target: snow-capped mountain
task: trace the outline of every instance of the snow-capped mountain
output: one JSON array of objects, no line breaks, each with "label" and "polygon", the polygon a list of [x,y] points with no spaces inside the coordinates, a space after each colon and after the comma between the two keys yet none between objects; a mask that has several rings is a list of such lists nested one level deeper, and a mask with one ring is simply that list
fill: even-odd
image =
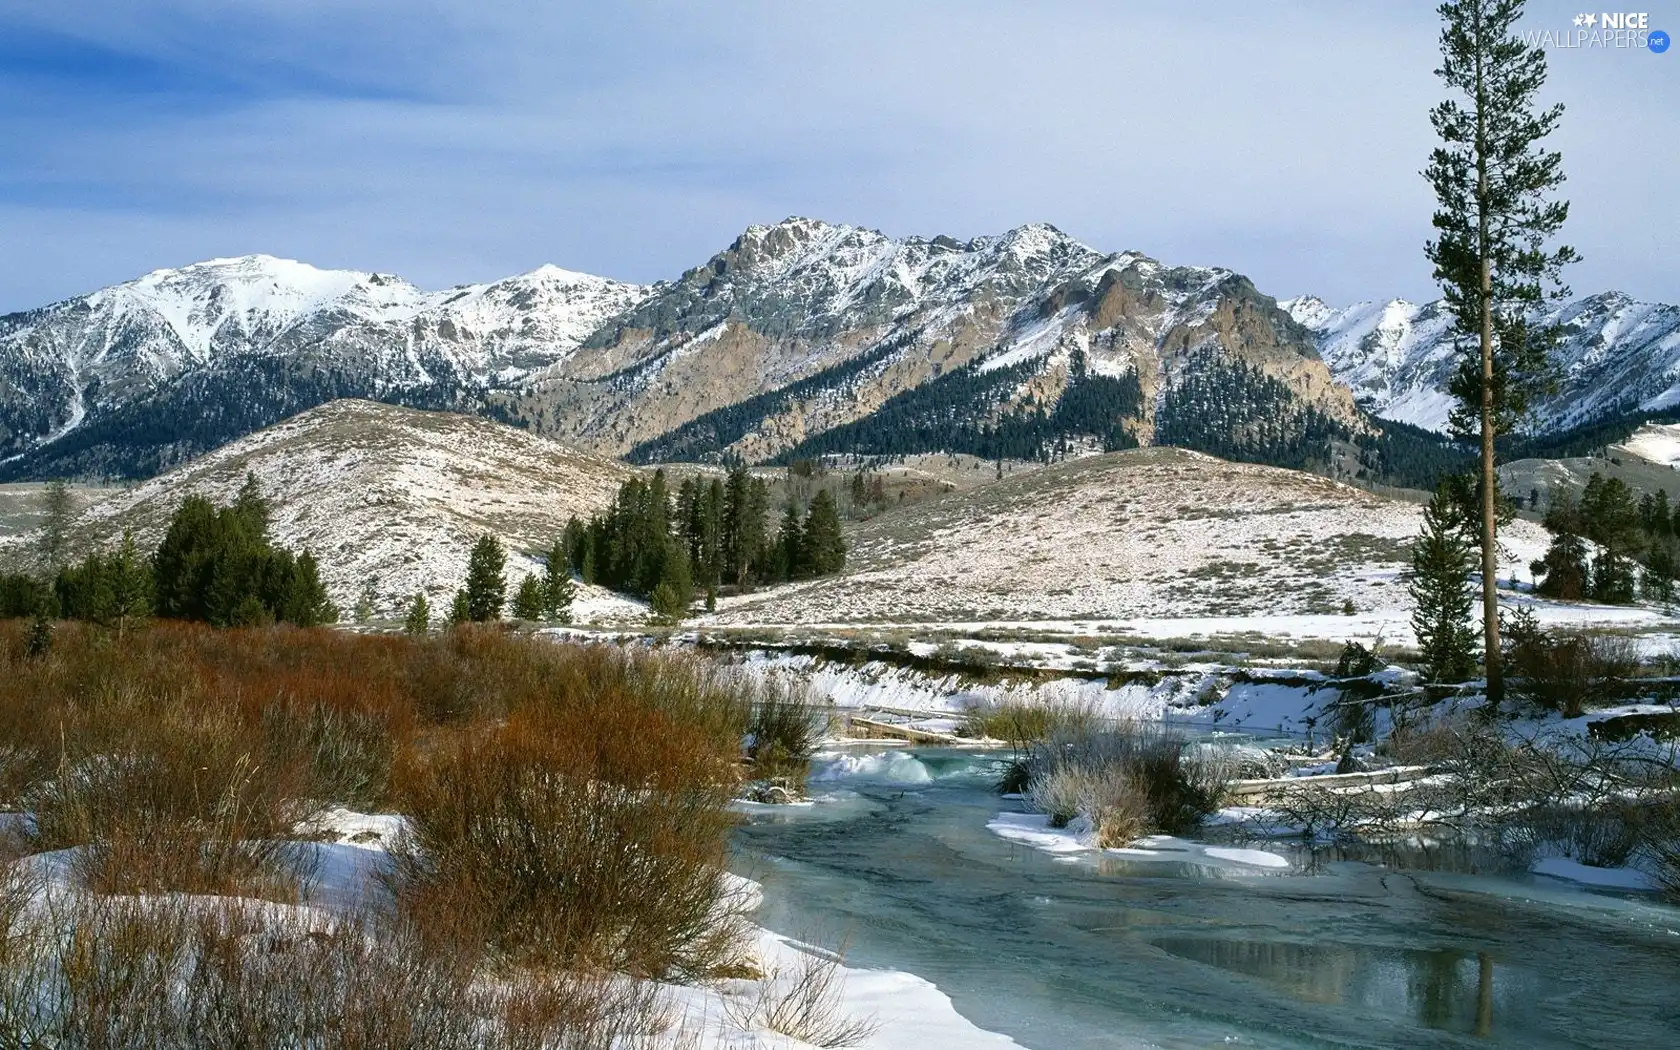
[{"label": "snow-capped mountain", "polygon": [[298,262],[257,255],[169,269],[46,308],[0,317],[0,460],[12,459],[11,471],[150,473],[333,397],[358,394],[447,408],[478,387],[511,383],[571,352],[602,320],[642,298],[645,288],[550,267],[490,284],[427,293],[392,275],[320,269]]},{"label": "snow-capped mountain", "polygon": [[642,287],[549,267],[498,282],[429,293],[391,275],[322,269],[264,256],[217,260],[165,271],[52,306],[0,318],[0,476],[149,475],[333,398],[356,397],[490,414],[611,454],[640,458],[771,457],[796,448],[820,452],[988,441],[983,454],[1022,455],[1069,437],[1112,447],[1160,438],[1230,455],[1257,441],[1290,444],[1324,429],[1362,426],[1353,401],[1318,358],[1311,334],[1241,276],[1220,268],[1169,267],[1137,253],[1101,253],[1042,223],[979,239],[894,238],[860,227],[794,218],[746,230],[724,251],[672,281]]},{"label": "snow-capped mountain", "polygon": [[[1680,306],[1641,302],[1615,291],[1574,300],[1542,314],[1537,320],[1560,330],[1555,355],[1562,378],[1557,393],[1537,406],[1532,425],[1538,433],[1563,430],[1600,417],[1636,411],[1665,409],[1680,403]],[[1338,380],[1350,387],[1362,407],[1380,416],[1438,431],[1446,430],[1453,401],[1445,388],[1455,365],[1447,319],[1439,302],[1418,305],[1401,300],[1359,303],[1341,310],[1309,296],[1280,302],[1296,320],[1316,333],[1320,353]]]},{"label": "snow-capped mountain", "polygon": [[[1042,223],[963,242],[946,237],[893,239],[873,230],[797,218],[747,229],[731,246],[604,325],[538,387],[536,399],[569,437],[646,460],[729,454],[758,459],[808,445],[814,437],[867,419],[887,405],[912,428],[922,412],[901,399],[918,390],[927,412],[975,429],[994,424],[1004,411],[1057,405],[1080,362],[1091,373],[1130,384],[1135,404],[1116,405],[1131,438],[1147,443],[1172,410],[1172,395],[1192,373],[1239,360],[1276,380],[1299,405],[1279,410],[1286,418],[1306,405],[1351,425],[1358,421],[1354,405],[1317,358],[1310,336],[1241,276],[1218,268],[1168,267],[1137,253],[1103,254]],[[860,439],[852,447],[882,449]]]}]

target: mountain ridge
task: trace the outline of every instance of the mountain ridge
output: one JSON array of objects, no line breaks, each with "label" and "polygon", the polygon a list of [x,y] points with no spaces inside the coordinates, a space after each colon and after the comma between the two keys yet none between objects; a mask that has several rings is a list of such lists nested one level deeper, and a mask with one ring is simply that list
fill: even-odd
[{"label": "mountain ridge", "polygon": [[[1307,296],[1278,302],[1226,267],[1169,266],[1137,251],[1103,253],[1043,222],[980,238],[894,237],[859,226],[797,217],[748,228],[704,263],[648,286],[547,267],[491,282],[427,292],[394,275],[319,268],[266,255],[242,256],[162,270],[76,298],[0,318],[0,478],[149,476],[334,398],[358,398],[490,416],[614,457],[764,462],[827,452],[903,454],[950,450],[991,458],[1039,458],[1167,442],[1239,459],[1327,469],[1334,443],[1380,441],[1367,413],[1439,429],[1446,415],[1444,326],[1435,307],[1394,301],[1337,308]],[[1576,385],[1547,419],[1562,426],[1624,404],[1680,403],[1680,309],[1605,293],[1569,314]],[[1641,370],[1636,350],[1655,346],[1663,360]]]}]

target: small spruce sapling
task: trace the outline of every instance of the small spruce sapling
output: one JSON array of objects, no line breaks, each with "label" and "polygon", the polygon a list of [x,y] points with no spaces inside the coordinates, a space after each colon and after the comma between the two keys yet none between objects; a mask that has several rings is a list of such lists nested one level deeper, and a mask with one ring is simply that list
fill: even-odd
[{"label": "small spruce sapling", "polygon": [[543,619],[546,605],[546,590],[535,575],[526,574],[515,594],[512,609],[514,618],[522,621],[535,622]]},{"label": "small spruce sapling", "polygon": [[405,631],[410,634],[424,634],[428,632],[430,625],[430,610],[425,594],[421,592],[416,592],[412,599],[405,617],[404,624]]}]

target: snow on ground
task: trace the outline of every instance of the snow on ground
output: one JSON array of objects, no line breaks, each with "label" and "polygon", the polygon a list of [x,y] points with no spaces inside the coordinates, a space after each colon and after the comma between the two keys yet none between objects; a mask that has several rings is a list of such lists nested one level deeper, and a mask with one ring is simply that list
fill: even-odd
[{"label": "snow on ground", "polygon": [[[1313,617],[1325,617],[1322,629],[1401,632],[1409,609],[1403,577],[1422,514],[1417,504],[1385,498],[1312,474],[1220,460],[1182,449],[1150,448],[1073,460],[879,516],[852,528],[847,568],[841,575],[724,599],[703,625],[868,624],[909,625],[1093,621],[1165,629],[1202,623],[1209,629],[1313,629]],[[1537,524],[1518,520],[1502,536],[1510,556],[1500,576],[1527,575],[1527,564],[1543,554],[1548,538]],[[1352,605],[1351,621],[1334,619]]]},{"label": "snow on ground", "polygon": [[[363,401],[340,399],[222,447],[193,462],[91,505],[75,520],[78,542],[109,543],[131,528],[141,548],[155,546],[178,502],[191,493],[230,503],[249,473],[254,473],[272,505],[272,536],[282,545],[313,550],[332,599],[348,613],[367,584],[375,589],[377,615],[400,618],[413,593],[425,591],[435,618],[446,614],[452,593],[464,583],[470,546],[484,531],[498,535],[509,552],[508,576],[510,594],[525,574],[543,571],[540,558],[574,515],[585,518],[608,505],[631,470],[623,465],[517,429],[474,417],[420,411]],[[576,611],[581,619],[643,618],[645,607],[597,588],[581,587]]]},{"label": "snow on ground", "polygon": [[[1415,647],[1409,607],[1402,605],[1348,615],[1340,613],[1119,617],[1073,617],[1065,619],[994,619],[925,621],[914,624],[912,630],[943,635],[1021,633],[1054,637],[1115,639],[1143,643],[1200,639],[1230,650],[1272,642],[1345,641],[1379,642],[1389,649]],[[1502,604],[1531,609],[1542,626],[1638,632],[1637,642],[1646,656],[1660,655],[1680,644],[1680,617],[1651,606],[1552,601],[1501,587]],[[1051,669],[1076,670],[1081,659],[1090,660],[1062,642],[1001,642],[978,638],[961,640],[956,644],[990,649],[1006,662]],[[851,621],[834,620],[763,624],[767,628],[893,632],[909,627],[903,620]],[[700,626],[744,623],[744,617],[700,618]],[[911,643],[923,656],[939,648],[931,643]]]},{"label": "snow on ground", "polygon": [[1130,683],[1111,688],[1105,679],[1070,677],[1018,682],[979,682],[954,672],[931,672],[875,660],[860,665],[831,661],[808,655],[754,651],[745,657],[745,667],[762,674],[794,674],[809,684],[814,698],[840,708],[857,709],[881,708],[922,713],[962,714],[975,707],[1007,701],[1048,704],[1086,710],[1114,718],[1156,719],[1194,708],[1206,687],[1203,675],[1169,676],[1154,684]]},{"label": "snow on ground", "polygon": [[1632,867],[1604,868],[1590,866],[1564,857],[1545,857],[1536,861],[1530,869],[1535,874],[1565,880],[1579,884],[1601,888],[1639,891],[1656,890],[1660,888],[1660,883],[1647,873]]},{"label": "snow on ground", "polygon": [[1644,424],[1632,436],[1619,447],[1627,452],[1653,463],[1671,467],[1680,466],[1680,424]]},{"label": "snow on ground", "polygon": [[1290,870],[1291,864],[1284,856],[1265,850],[1211,845],[1168,835],[1148,835],[1125,847],[1099,848],[1091,841],[1091,828],[1077,820],[1062,828],[1053,828],[1043,813],[999,813],[986,827],[1002,838],[1022,843],[1049,853],[1065,856],[1095,854],[1145,863],[1190,864],[1236,874],[1255,874]]},{"label": "snow on ground", "polygon": [[[1011,1038],[977,1028],[958,1013],[949,998],[930,982],[902,971],[839,966],[841,983],[840,1006],[845,1017],[873,1020],[878,1026],[870,1036],[856,1045],[858,1050],[958,1050],[1019,1047]],[[732,1031],[731,1015],[724,1002],[724,995],[752,996],[752,982],[729,981],[716,988],[670,987],[675,1009],[693,1029],[705,1033],[700,1050],[799,1050],[807,1045],[766,1030]],[[757,955],[767,973],[781,973],[784,983],[800,973],[805,957],[834,958],[828,951],[767,930],[758,931]]]}]

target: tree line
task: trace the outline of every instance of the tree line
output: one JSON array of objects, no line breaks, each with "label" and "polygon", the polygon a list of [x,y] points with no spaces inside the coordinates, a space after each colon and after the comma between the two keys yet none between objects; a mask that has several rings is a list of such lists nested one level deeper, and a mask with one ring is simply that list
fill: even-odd
[{"label": "tree line", "polygon": [[1553,537],[1545,556],[1531,564],[1540,594],[1561,599],[1589,599],[1625,605],[1639,597],[1660,602],[1673,602],[1676,576],[1680,571],[1680,553],[1677,549],[1680,519],[1665,490],[1638,496],[1621,478],[1605,478],[1593,471],[1579,499],[1564,493],[1552,501],[1543,523]]},{"label": "tree line", "polygon": [[274,542],[269,535],[269,507],[254,476],[248,476],[232,505],[220,506],[201,496],[189,496],[178,506],[157,548],[149,556],[140,554],[130,532],[111,553],[92,552],[74,564],[67,560],[67,504],[61,484],[49,489],[47,519],[40,532],[40,571],[0,574],[0,616],[77,619],[115,626],[121,631],[135,621],[151,616],[205,622],[217,626],[245,626],[281,622],[307,627],[336,621],[339,615],[321,582],[317,563],[311,551],[295,552]]},{"label": "tree line", "polygon": [[676,618],[686,611],[697,591],[705,593],[710,608],[723,585],[745,590],[758,584],[830,575],[843,569],[846,554],[837,505],[826,490],[818,490],[803,511],[791,498],[782,511],[779,528],[771,533],[769,485],[740,466],[723,478],[684,478],[673,495],[665,471],[659,470],[648,480],[633,478],[623,483],[608,510],[585,521],[574,517],[568,522],[561,543],[569,565],[584,582],[647,598],[658,614]]}]

